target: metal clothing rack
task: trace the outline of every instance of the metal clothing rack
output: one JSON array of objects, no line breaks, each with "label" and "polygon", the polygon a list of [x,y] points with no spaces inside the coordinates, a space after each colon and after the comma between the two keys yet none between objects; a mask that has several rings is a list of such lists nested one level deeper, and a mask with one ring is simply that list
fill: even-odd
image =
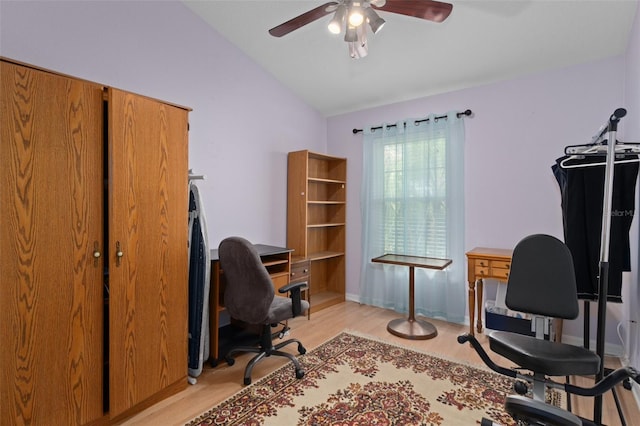
[{"label": "metal clothing rack", "polygon": [[[561,163],[561,167],[566,168],[600,165],[604,163],[596,163],[585,165],[570,165],[571,160],[584,158],[584,156],[606,154],[602,223],[598,285],[598,298],[596,344],[596,352],[601,360],[600,369],[594,381],[598,382],[604,378],[605,374],[604,362],[605,342],[606,314],[608,291],[609,259],[609,252],[614,172],[614,165],[623,162],[639,162],[638,157],[629,160],[624,159],[624,155],[640,153],[640,144],[627,144],[618,142],[616,138],[618,122],[628,113],[623,107],[614,111],[607,121],[601,126],[593,137],[591,144],[570,146],[565,148],[565,154],[571,155]],[[594,398],[594,422],[601,425],[603,396],[599,395]],[[589,345],[589,302],[585,301],[585,323],[584,344],[587,349]],[[626,424],[624,418],[615,389],[612,389],[619,415],[623,425]],[[602,144],[606,137],[607,143]]]}]

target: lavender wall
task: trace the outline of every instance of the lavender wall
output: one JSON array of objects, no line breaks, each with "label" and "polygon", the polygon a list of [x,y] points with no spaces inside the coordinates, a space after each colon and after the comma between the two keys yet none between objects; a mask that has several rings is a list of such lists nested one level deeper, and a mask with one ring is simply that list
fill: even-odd
[{"label": "lavender wall", "polygon": [[[562,224],[559,189],[550,168],[556,158],[561,157],[565,145],[587,142],[614,109],[621,106],[623,101],[625,60],[622,56],[599,62],[532,75],[508,81],[329,118],[328,123],[328,153],[348,157],[348,258],[347,281],[349,297],[356,298],[359,291],[360,239],[361,235],[359,203],[362,165],[362,135],[352,135],[351,128],[396,121],[406,117],[423,117],[432,112],[441,113],[451,110],[473,109],[474,117],[466,119],[465,180],[465,245],[468,250],[476,246],[512,248],[522,237],[532,233],[547,233],[562,238]],[[622,306],[614,305],[609,308],[607,339],[612,351],[621,351],[615,327],[622,319]],[[565,325],[567,340],[582,341],[582,321],[576,320]],[[486,286],[486,298],[495,292],[495,282]]]},{"label": "lavender wall", "polygon": [[[349,158],[348,253],[347,282],[349,297],[357,299],[360,257],[360,225],[361,135],[353,136],[351,128],[471,107],[475,115],[466,122],[467,142],[465,163],[466,183],[466,248],[482,245],[511,248],[524,234],[543,232],[562,236],[558,190],[549,168],[565,145],[587,141],[611,111],[625,102],[630,112],[621,129],[628,140],[640,140],[640,82],[640,25],[637,17],[626,57],[528,76],[514,80],[324,119],[178,2],[62,1],[0,1],[0,55],[193,108],[190,118],[190,167],[209,178],[201,183],[210,229],[210,241],[214,246],[225,236],[235,234],[263,243],[284,244],[286,239],[286,152],[305,148]],[[609,345],[620,345],[614,328],[624,315],[639,315],[638,272],[630,278],[630,304],[610,308],[608,338]],[[566,325],[566,335],[581,336],[581,322]],[[487,285],[489,296],[496,286]]]},{"label": "lavender wall", "polygon": [[0,55],[64,73],[193,108],[190,118],[190,166],[197,174],[207,174],[207,180],[200,183],[209,222],[210,242],[214,245],[228,235],[241,235],[257,242],[281,245],[286,244],[286,152],[309,148],[324,153],[326,142],[326,119],[304,103],[203,22],[180,2],[64,1],[1,1],[0,5]]}]

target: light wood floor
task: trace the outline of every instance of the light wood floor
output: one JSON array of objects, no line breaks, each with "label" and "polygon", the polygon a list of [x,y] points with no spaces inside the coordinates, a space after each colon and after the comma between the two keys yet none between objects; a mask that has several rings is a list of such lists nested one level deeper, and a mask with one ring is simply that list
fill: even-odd
[{"label": "light wood floor", "polygon": [[[449,359],[481,366],[484,365],[473,349],[467,344],[463,345],[457,343],[456,337],[468,331],[468,326],[433,320],[429,320],[438,328],[438,336],[429,340],[409,340],[396,337],[386,331],[386,326],[389,321],[402,316],[395,312],[351,302],[346,302],[312,314],[310,321],[305,317],[299,317],[290,322],[291,336],[300,339],[309,351],[344,330],[351,330],[383,339],[388,342],[430,353]],[[125,425],[183,425],[243,388],[242,384],[244,367],[250,356],[247,354],[237,358],[234,366],[229,367],[224,361],[216,369],[207,366],[195,385],[190,385],[183,391],[155,405],[120,424]],[[628,425],[640,420],[640,410],[631,392],[619,387],[619,394]],[[280,357],[270,357],[257,364],[253,372],[254,381],[288,361]],[[613,426],[621,424],[610,392],[604,397],[603,422],[608,425]],[[572,397],[573,413],[592,419],[593,415],[592,398]],[[593,383],[592,379],[577,378],[583,387]],[[482,335],[478,337],[482,344],[486,344],[486,338]],[[509,362],[502,360],[498,362],[504,366],[510,366]],[[296,345],[291,345],[289,350],[296,354]],[[500,358],[492,356],[496,362]]]}]

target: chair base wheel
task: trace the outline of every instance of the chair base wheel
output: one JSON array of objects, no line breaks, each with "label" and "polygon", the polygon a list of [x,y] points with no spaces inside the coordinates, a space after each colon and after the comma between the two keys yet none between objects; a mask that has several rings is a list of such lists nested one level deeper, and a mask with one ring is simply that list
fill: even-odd
[{"label": "chair base wheel", "polygon": [[235,364],[235,359],[230,357],[225,358],[226,361],[229,366],[231,366]]},{"label": "chair base wheel", "polygon": [[250,385],[252,380],[250,379],[252,378],[246,378],[245,376],[244,381],[244,385]]},{"label": "chair base wheel", "polygon": [[515,381],[513,386],[516,393],[520,395],[526,395],[528,391],[528,387],[526,383],[522,381],[518,380],[516,381]]},{"label": "chair base wheel", "polygon": [[305,373],[303,370],[296,370],[296,378],[298,379],[302,379],[304,377]]},{"label": "chair base wheel", "polygon": [[306,348],[304,348],[300,343],[298,346],[298,350],[299,354],[303,355],[304,354],[306,353]]}]

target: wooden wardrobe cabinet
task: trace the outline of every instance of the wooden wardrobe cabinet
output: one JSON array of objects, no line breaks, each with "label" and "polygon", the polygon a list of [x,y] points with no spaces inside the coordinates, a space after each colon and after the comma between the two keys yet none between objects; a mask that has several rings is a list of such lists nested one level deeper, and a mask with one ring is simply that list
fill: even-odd
[{"label": "wooden wardrobe cabinet", "polygon": [[128,416],[187,386],[187,355],[188,109],[90,82],[2,59],[0,103],[0,329],[2,340],[0,347],[0,424],[39,424],[74,425],[110,423]]}]

